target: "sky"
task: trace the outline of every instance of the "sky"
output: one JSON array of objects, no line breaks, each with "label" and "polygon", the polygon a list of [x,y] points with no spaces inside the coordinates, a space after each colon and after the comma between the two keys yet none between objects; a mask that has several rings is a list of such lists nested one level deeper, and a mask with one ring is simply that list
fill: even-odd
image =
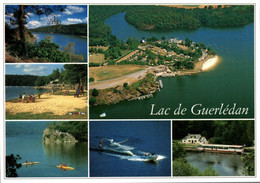
[{"label": "sky", "polygon": [[60,72],[62,67],[63,69],[64,64],[6,64],[5,73],[5,74],[10,75],[8,74],[21,75],[29,75],[46,76],[52,74],[52,71],[58,68]]},{"label": "sky", "polygon": [[[26,17],[27,24],[25,25],[30,29],[37,28],[39,27],[52,25],[53,24],[49,22],[54,19],[52,18],[54,17],[58,18],[61,22],[61,24],[68,25],[70,24],[87,23],[88,18],[87,17],[87,6],[69,5],[64,5],[64,10],[63,12],[57,11],[48,16],[44,15],[40,16],[40,17],[33,12],[27,12]],[[13,16],[13,10],[11,10],[11,12],[5,15],[5,22],[9,24],[10,26],[10,19],[14,19]],[[10,9],[15,8],[17,9],[19,7],[16,5],[6,5],[6,12],[9,12]],[[52,7],[54,6],[49,6]],[[16,26],[11,26],[14,27]]]}]

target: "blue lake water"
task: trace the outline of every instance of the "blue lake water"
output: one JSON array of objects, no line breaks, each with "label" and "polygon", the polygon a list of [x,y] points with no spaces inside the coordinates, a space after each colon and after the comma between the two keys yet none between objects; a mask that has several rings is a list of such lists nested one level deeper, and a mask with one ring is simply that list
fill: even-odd
[{"label": "blue lake water", "polygon": [[[24,163],[27,159],[27,161],[40,162],[40,164],[32,166],[23,166],[17,170],[18,176],[21,177],[88,177],[88,145],[86,141],[86,143],[64,144],[46,144],[48,145],[42,143],[42,136],[43,132],[46,127],[46,122],[32,121],[34,122],[24,122],[20,121],[18,122],[7,122],[6,125],[7,132],[6,137],[6,155],[15,154],[13,155],[19,154],[22,159],[17,163]],[[75,168],[75,170],[67,171],[61,170],[55,166],[61,164],[59,163],[63,163]]]},{"label": "blue lake water", "polygon": [[[196,30],[174,30],[165,32],[155,31],[141,31],[126,22],[124,18],[124,13],[119,13],[107,19],[105,23],[111,27],[112,34],[122,40],[126,40],[129,36],[140,40],[143,36],[147,38],[154,36],[159,39],[163,36],[167,38],[176,37],[183,40],[187,37],[196,42],[201,42],[211,46],[215,50],[220,58],[218,65],[213,69],[209,71],[189,76],[182,76],[170,78],[160,78],[163,82],[164,87],[160,92],[156,92],[153,98],[137,101],[125,101],[114,105],[90,107],[90,119],[98,118],[101,113],[106,112],[107,118],[112,119],[128,118],[135,119],[155,119],[159,118],[168,119],[224,118],[254,118],[254,24],[252,23],[243,27],[236,28],[216,29],[206,27],[202,27]],[[237,108],[248,108],[248,114],[238,115],[194,115],[191,111],[192,105],[199,104],[206,108],[220,108],[222,103],[230,108],[235,104]],[[151,116],[151,107],[154,103],[157,111],[161,108],[171,108],[170,115]],[[180,105],[188,111],[183,115],[176,115],[172,112]]]},{"label": "blue lake water", "polygon": [[[147,121],[143,122],[139,121],[135,122],[134,121],[128,122],[125,121],[121,122],[115,122],[109,121],[105,122],[99,121],[92,121],[90,124],[90,149],[98,149],[96,150],[90,150],[90,177],[112,177],[135,176],[171,176],[171,146],[170,123],[169,121]],[[154,153],[158,154],[158,159],[157,163],[147,161],[145,158],[145,152]],[[103,140],[103,147],[104,151],[99,151],[99,143],[102,138]],[[125,151],[133,153],[132,157],[126,154],[120,154],[121,151],[125,152]],[[108,147],[115,150],[113,151],[105,151]]]},{"label": "blue lake water", "polygon": [[68,35],[64,34],[43,33],[34,33],[38,39],[36,40],[39,41],[43,40],[45,39],[47,35],[51,36],[52,42],[54,42],[59,45],[61,50],[64,50],[65,46],[68,46],[70,42],[71,44],[73,41],[74,45],[74,50],[76,55],[83,55],[84,57],[84,61],[87,61],[88,56],[87,43],[87,39],[79,36]]},{"label": "blue lake water", "polygon": [[48,90],[42,89],[35,89],[34,87],[26,86],[6,86],[5,88],[6,90],[5,95],[6,101],[13,99],[17,99],[17,97],[18,99],[20,92],[22,96],[24,92],[25,94],[26,92],[26,96],[27,96],[32,93],[35,95],[43,93],[47,91]]}]

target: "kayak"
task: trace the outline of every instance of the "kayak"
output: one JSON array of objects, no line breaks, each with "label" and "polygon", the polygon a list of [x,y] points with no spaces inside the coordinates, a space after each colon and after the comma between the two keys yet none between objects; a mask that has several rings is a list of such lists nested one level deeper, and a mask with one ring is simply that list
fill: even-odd
[{"label": "kayak", "polygon": [[21,164],[26,166],[29,165],[33,165],[40,164],[40,162],[26,162],[28,163],[23,163]]},{"label": "kayak", "polygon": [[62,167],[59,165],[55,166],[58,168],[61,168],[67,170],[74,170],[74,168],[73,167],[63,166]]}]

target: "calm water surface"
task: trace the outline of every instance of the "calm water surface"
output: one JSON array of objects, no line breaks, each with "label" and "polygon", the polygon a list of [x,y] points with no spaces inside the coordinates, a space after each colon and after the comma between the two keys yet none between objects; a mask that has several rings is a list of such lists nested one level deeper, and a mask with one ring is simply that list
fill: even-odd
[{"label": "calm water surface", "polygon": [[4,88],[6,88],[5,97],[7,102],[7,100],[16,99],[18,98],[20,93],[21,93],[22,96],[24,92],[25,94],[26,92],[26,96],[27,96],[32,93],[35,95],[43,93],[47,91],[48,90],[42,89],[35,89],[34,87],[26,86],[7,86]]},{"label": "calm water surface", "polygon": [[[46,122],[23,122],[7,122],[6,128],[9,133],[6,134],[6,155],[14,154],[18,154],[23,158],[18,163],[22,163],[26,161],[40,162],[40,165],[28,166],[23,166],[19,169],[17,171],[19,177],[88,177],[88,147],[87,143],[63,144],[52,144],[44,145],[42,142],[42,134],[46,126]],[[72,171],[62,171],[55,166],[61,164],[59,163],[63,163],[76,169]],[[35,134],[34,131],[37,131],[38,134]]]},{"label": "calm water surface", "polygon": [[204,171],[204,169],[210,166],[212,166],[218,172],[220,176],[239,176],[243,175],[243,166],[241,158],[241,155],[229,154],[209,153],[198,153],[188,152],[186,155],[185,159],[193,166],[197,168],[201,171]]},{"label": "calm water surface", "polygon": [[[116,122],[108,121],[110,122],[92,121],[90,124],[90,148],[96,149],[90,151],[90,177],[111,177],[134,176],[171,176],[171,147],[170,122],[161,121],[145,122],[133,122],[135,121],[127,122]],[[148,162],[144,157],[145,152],[154,153],[158,155],[160,160],[156,163]],[[115,151],[113,152],[106,151],[102,152],[97,150],[101,139],[103,139],[103,148],[108,147],[108,146]],[[121,154],[118,152],[127,152],[133,152],[133,156],[129,156],[125,154]]]},{"label": "calm water surface", "polygon": [[[246,26],[238,28],[219,29],[215,29],[203,27],[196,30],[189,31],[181,30],[174,30],[166,32],[160,32],[142,31],[138,30],[124,20],[124,13],[120,13],[109,18],[104,22],[111,27],[112,33],[121,40],[125,40],[129,37],[133,37],[138,38],[156,36],[159,40],[163,36],[167,38],[176,37],[183,40],[187,37],[196,42],[201,42],[209,45],[216,50],[220,60],[218,64],[213,70],[189,76],[182,76],[170,78],[160,78],[163,82],[164,87],[160,92],[156,92],[153,98],[137,101],[125,101],[114,105],[104,106],[90,107],[90,118],[98,118],[101,113],[105,112],[110,119],[126,118],[137,119],[162,118],[166,119],[187,118],[252,118],[254,117],[254,24],[252,23]],[[235,104],[237,108],[240,107],[249,109],[248,115],[196,115],[192,114],[191,109],[194,104],[202,104],[202,107],[209,108],[219,108],[222,103],[230,108]],[[151,112],[151,104],[155,104],[155,112],[161,108],[171,108],[170,115],[153,116],[149,115]],[[188,110],[184,115],[174,115],[173,112],[180,104]]]},{"label": "calm water surface", "polygon": [[60,49],[64,50],[65,46],[68,46],[70,42],[71,44],[73,41],[74,45],[74,50],[76,55],[83,55],[84,57],[84,61],[87,61],[87,52],[88,54],[87,47],[87,39],[79,36],[70,35],[62,34],[44,33],[34,33],[34,35],[38,38],[37,41],[40,41],[45,39],[47,35],[51,36],[52,38],[52,42],[54,42],[60,46]]}]

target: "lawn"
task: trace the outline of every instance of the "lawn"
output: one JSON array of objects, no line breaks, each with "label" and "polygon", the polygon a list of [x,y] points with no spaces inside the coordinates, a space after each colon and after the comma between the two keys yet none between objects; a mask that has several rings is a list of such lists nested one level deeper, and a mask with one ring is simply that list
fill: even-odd
[{"label": "lawn", "polygon": [[134,73],[141,70],[145,69],[148,66],[142,65],[106,65],[108,66],[96,67],[90,67],[89,72],[89,76],[90,78],[93,77],[95,81],[98,81],[111,79]]},{"label": "lawn", "polygon": [[92,63],[100,63],[100,64],[104,62],[105,61],[104,56],[104,54],[98,53],[97,54],[93,54],[91,55],[90,53],[89,58],[89,62]]}]

